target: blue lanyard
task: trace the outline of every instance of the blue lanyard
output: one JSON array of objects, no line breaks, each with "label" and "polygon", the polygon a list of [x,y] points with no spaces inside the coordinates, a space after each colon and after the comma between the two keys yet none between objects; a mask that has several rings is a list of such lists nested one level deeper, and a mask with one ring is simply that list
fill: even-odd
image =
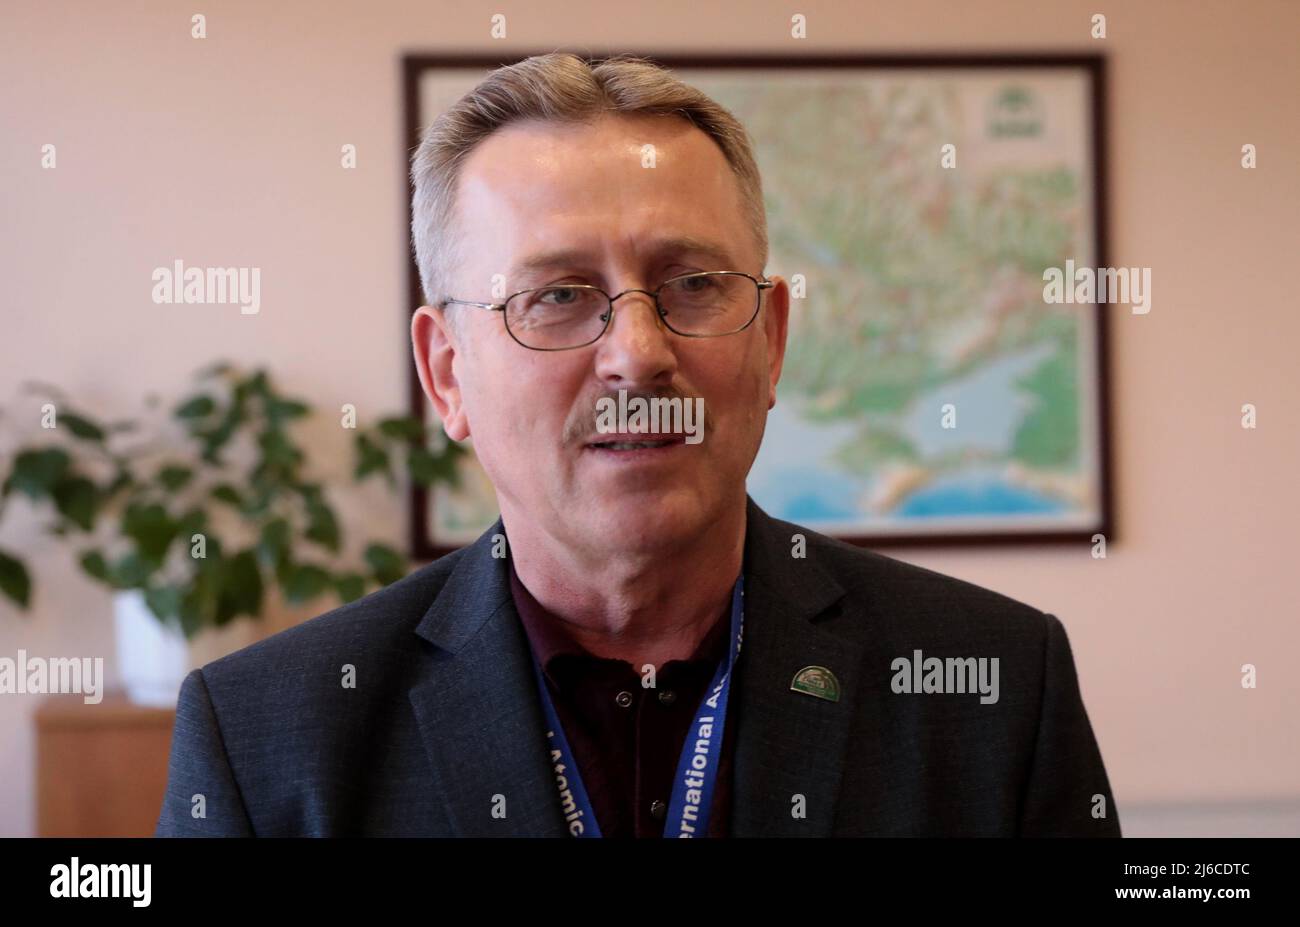
[{"label": "blue lanyard", "polygon": [[[719,764],[732,672],[741,648],[743,633],[743,572],[733,587],[731,614],[731,646],[715,673],[711,683],[697,710],[682,750],[673,784],[664,833],[664,837],[697,837],[706,834]],[[566,826],[573,837],[601,837],[600,829],[568,742],[553,704],[540,667],[534,654],[533,665],[545,716],[549,757],[555,778]]]}]

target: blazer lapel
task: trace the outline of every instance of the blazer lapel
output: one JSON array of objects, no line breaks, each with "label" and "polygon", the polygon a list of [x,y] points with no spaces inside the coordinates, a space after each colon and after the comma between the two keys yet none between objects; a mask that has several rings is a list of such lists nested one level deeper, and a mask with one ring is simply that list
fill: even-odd
[{"label": "blazer lapel", "polygon": [[415,631],[437,649],[426,654],[420,680],[408,693],[436,781],[430,785],[443,800],[454,832],[461,836],[563,836],[567,833],[546,749],[543,715],[534,680],[529,647],[510,594],[506,559],[492,557],[492,536],[505,533],[499,521],[462,553],[453,571]]},{"label": "blazer lapel", "polygon": [[[792,534],[801,528],[770,518],[747,496],[747,528],[745,544],[745,635],[735,677],[739,698],[733,776],[732,836],[831,836],[835,809],[866,638],[837,605],[847,592],[824,566],[812,559],[794,558]],[[830,668],[840,684],[840,698],[835,702],[790,690],[796,673],[809,665]]]}]

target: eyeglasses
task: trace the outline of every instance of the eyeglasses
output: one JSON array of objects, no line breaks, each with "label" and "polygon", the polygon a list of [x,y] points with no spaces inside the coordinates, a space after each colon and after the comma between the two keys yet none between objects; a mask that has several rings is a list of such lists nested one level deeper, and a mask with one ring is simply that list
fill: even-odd
[{"label": "eyeglasses", "polygon": [[591,345],[603,335],[614,315],[614,301],[630,293],[639,292],[653,297],[658,314],[670,331],[686,337],[714,337],[737,333],[747,328],[758,314],[763,290],[773,287],[774,283],[742,272],[717,271],[685,274],[665,281],[655,290],[628,289],[613,297],[598,287],[582,284],[553,285],[519,291],[500,303],[477,302],[454,299],[445,300],[442,305],[459,304],[502,312],[508,334],[523,347],[541,351],[569,350]]}]

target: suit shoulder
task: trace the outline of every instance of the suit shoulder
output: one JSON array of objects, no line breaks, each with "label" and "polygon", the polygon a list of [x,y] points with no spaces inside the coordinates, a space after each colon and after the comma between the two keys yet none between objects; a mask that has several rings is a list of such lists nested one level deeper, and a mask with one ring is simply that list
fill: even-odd
[{"label": "suit shoulder", "polygon": [[333,657],[357,659],[358,653],[378,653],[404,645],[448,578],[463,552],[462,548],[413,571],[397,581],[206,664],[201,670],[209,686],[220,687],[252,681],[273,671],[284,671],[300,665],[310,656],[314,664]]},{"label": "suit shoulder", "polygon": [[790,523],[779,522],[793,532],[803,533],[807,540],[807,557],[817,559],[847,592],[849,598],[865,606],[878,619],[898,622],[914,628],[919,624],[931,624],[954,631],[959,627],[975,630],[982,628],[998,636],[1009,634],[1042,641],[1056,618],[1034,606],[989,588],[833,538]]}]

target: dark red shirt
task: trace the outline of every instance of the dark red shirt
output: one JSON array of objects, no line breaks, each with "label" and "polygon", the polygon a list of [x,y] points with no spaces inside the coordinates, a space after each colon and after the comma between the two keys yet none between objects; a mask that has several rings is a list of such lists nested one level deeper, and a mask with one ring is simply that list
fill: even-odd
[{"label": "dark red shirt", "polygon": [[[584,649],[565,629],[561,621],[539,604],[518,578],[511,563],[511,587],[516,608],[543,675],[602,833],[606,837],[662,837],[680,754],[698,708],[730,643],[730,604],[689,660],[671,660],[656,669],[656,687],[644,689],[640,672],[627,661],[597,657]],[[724,730],[717,779],[706,837],[726,837],[730,818],[734,716],[737,703],[733,697]]]}]

